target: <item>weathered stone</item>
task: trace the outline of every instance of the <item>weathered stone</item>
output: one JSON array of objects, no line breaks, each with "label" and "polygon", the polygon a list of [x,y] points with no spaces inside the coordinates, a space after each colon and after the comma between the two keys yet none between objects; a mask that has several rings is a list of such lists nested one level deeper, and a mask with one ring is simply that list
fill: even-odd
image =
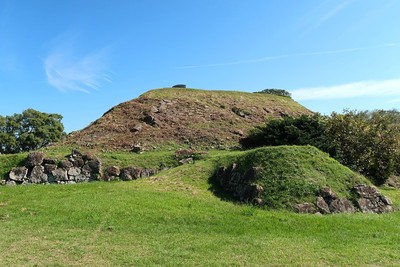
[{"label": "weathered stone", "polygon": [[241,130],[235,130],[233,133],[240,136],[244,136],[244,132]]},{"label": "weathered stone", "polygon": [[54,182],[67,181],[68,179],[67,171],[65,169],[61,168],[57,168],[56,170],[52,171],[52,180],[56,181]]},{"label": "weathered stone", "polygon": [[48,175],[44,173],[44,167],[42,166],[34,166],[32,170],[28,179],[28,182],[31,183],[39,184],[42,183],[47,183],[48,181]]},{"label": "weathered stone", "polygon": [[324,198],[325,202],[329,205],[332,201],[337,199],[338,198],[336,193],[330,188],[326,187],[326,188],[321,189],[320,194],[320,196]]},{"label": "weathered stone", "polygon": [[72,167],[73,167],[73,163],[68,160],[62,160],[59,165],[59,167],[64,169],[67,170]]},{"label": "weathered stone", "polygon": [[52,170],[53,172],[56,168],[57,170],[57,165],[53,164],[45,164],[44,167],[44,173],[48,174],[52,174]]},{"label": "weathered stone", "polygon": [[356,211],[354,206],[353,205],[349,200],[343,198],[339,198],[334,200],[329,204],[329,208],[332,213],[353,213]]},{"label": "weathered stone", "polygon": [[111,181],[117,179],[117,178],[120,174],[120,168],[116,166],[108,166],[106,170],[103,178],[104,180]]},{"label": "weathered stone", "polygon": [[122,169],[121,168],[120,177],[123,181],[128,181],[133,180],[138,178],[138,175],[136,175],[136,169],[132,167],[127,167]]},{"label": "weathered stone", "polygon": [[87,153],[83,155],[82,158],[85,162],[93,160],[97,160],[97,157],[90,153]]},{"label": "weathered stone", "polygon": [[16,181],[12,180],[8,180],[7,182],[6,180],[6,185],[9,186],[13,186],[17,185]]},{"label": "weathered stone", "polygon": [[298,204],[294,206],[294,210],[298,213],[306,213],[311,214],[316,213],[316,209],[314,205],[310,203],[304,203],[302,204]]},{"label": "weathered stone", "polygon": [[180,164],[182,165],[186,164],[190,164],[193,163],[193,159],[191,156],[190,158],[186,158],[179,161]]},{"label": "weathered stone", "polygon": [[166,102],[162,101],[160,104],[160,106],[158,108],[158,113],[162,113],[166,111],[167,110],[167,106]]},{"label": "weathered stone", "polygon": [[30,167],[38,166],[42,164],[44,159],[44,154],[41,152],[33,152],[29,154],[28,154],[27,158],[25,162],[25,166],[29,168]]},{"label": "weathered stone", "polygon": [[152,169],[141,169],[139,173],[139,178],[143,178],[152,176],[152,175],[156,174],[156,171]]},{"label": "weathered stone", "polygon": [[69,176],[76,176],[80,174],[81,174],[81,169],[77,167],[72,167],[67,171],[69,172],[67,172]]},{"label": "weathered stone", "polygon": [[323,197],[317,197],[316,201],[316,205],[320,213],[325,214],[329,214],[330,212],[329,206],[328,205],[325,201]]},{"label": "weathered stone", "polygon": [[92,174],[100,174],[101,172],[101,162],[97,159],[92,160],[88,161],[88,165],[91,169],[92,170]]},{"label": "weathered stone", "polygon": [[92,171],[91,167],[87,164],[86,164],[82,167],[81,172],[84,176],[86,176],[90,177],[93,171]]},{"label": "weathered stone", "polygon": [[90,176],[86,176],[82,174],[80,174],[78,175],[73,177],[73,180],[78,183],[86,182],[90,181]]},{"label": "weathered stone", "polygon": [[152,126],[156,126],[157,124],[156,118],[154,116],[150,115],[145,115],[145,118],[144,116],[143,121],[147,124]]},{"label": "weathered stone", "polygon": [[81,158],[83,155],[79,150],[73,149],[72,148],[71,156],[75,158]]},{"label": "weathered stone", "polygon": [[153,113],[158,113],[159,111],[157,107],[153,106],[150,108],[150,112]]},{"label": "weathered stone", "polygon": [[136,125],[129,130],[132,132],[138,132],[142,130],[143,126],[140,124],[138,124]]},{"label": "weathered stone", "polygon": [[22,182],[23,180],[23,179],[27,178],[28,169],[25,167],[16,167],[12,169],[9,174],[9,179],[14,180],[12,181]]},{"label": "weathered stone", "polygon": [[53,159],[45,158],[43,161],[42,165],[51,164],[55,165],[56,163],[57,162]]},{"label": "weathered stone", "polygon": [[132,152],[137,153],[142,153],[143,150],[140,144],[136,144],[138,145],[134,145],[132,149]]},{"label": "weathered stone", "polygon": [[385,213],[393,211],[392,203],[390,199],[384,196],[374,187],[362,184],[360,184],[353,187],[353,192],[358,196],[357,203],[358,208],[364,213]]},{"label": "weathered stone", "polygon": [[85,162],[82,158],[76,158],[74,162],[73,161],[73,166],[75,167],[82,168],[84,166]]}]

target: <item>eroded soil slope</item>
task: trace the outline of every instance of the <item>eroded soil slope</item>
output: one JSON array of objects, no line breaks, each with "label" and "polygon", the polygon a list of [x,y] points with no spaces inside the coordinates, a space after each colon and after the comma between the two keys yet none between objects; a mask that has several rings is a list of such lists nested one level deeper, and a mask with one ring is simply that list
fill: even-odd
[{"label": "eroded soil slope", "polygon": [[137,144],[144,150],[163,148],[170,146],[191,146],[207,148],[226,148],[238,145],[238,140],[252,128],[263,123],[268,119],[288,115],[308,114],[312,112],[289,98],[265,94],[223,91],[209,91],[193,89],[179,89],[165,88],[150,91],[135,99],[119,104],[108,111],[100,118],[84,129],[70,134],[63,143],[74,146],[109,151],[121,150],[126,151],[132,150]]}]

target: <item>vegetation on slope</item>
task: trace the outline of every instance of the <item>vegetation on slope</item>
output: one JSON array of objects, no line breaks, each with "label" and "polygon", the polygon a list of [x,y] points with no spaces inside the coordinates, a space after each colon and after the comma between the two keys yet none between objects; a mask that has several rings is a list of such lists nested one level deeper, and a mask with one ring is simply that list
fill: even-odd
[{"label": "vegetation on slope", "polygon": [[[341,197],[351,198],[350,191],[353,186],[357,184],[369,184],[367,179],[345,167],[325,153],[312,146],[278,146],[274,147],[265,147],[256,149],[241,153],[235,158],[230,160],[224,164],[227,167],[235,162],[237,167],[235,171],[244,175],[254,168],[260,169],[259,173],[254,177],[250,177],[252,183],[261,185],[263,189],[262,198],[267,207],[276,208],[292,208],[295,204],[307,202],[314,202],[316,197],[322,188],[329,187]],[[247,183],[247,179],[242,179],[241,183]]]},{"label": "vegetation on slope", "polygon": [[239,139],[255,126],[265,122],[269,119],[289,115],[312,114],[309,110],[289,98],[275,95],[225,91],[214,91],[191,89],[164,88],[150,91],[137,98],[114,107],[107,112],[99,119],[84,129],[70,134],[63,145],[70,145],[79,146],[82,150],[90,148],[105,151],[130,151],[137,144],[147,150],[162,150],[171,147],[197,147],[213,149],[237,147]]},{"label": "vegetation on slope", "polygon": [[[0,258],[0,266],[150,266],[154,265],[173,266],[269,266],[316,266],[320,265],[341,266],[367,265],[395,266],[400,264],[400,212],[376,216],[372,214],[340,214],[328,216],[303,215],[280,211],[269,211],[246,205],[239,205],[221,200],[209,191],[208,179],[221,163],[244,157],[250,152],[210,152],[204,160],[170,169],[148,179],[114,183],[98,182],[75,185],[61,185],[0,187],[0,249],[4,252]],[[390,190],[396,207],[400,206],[400,196],[396,190]],[[261,151],[254,150],[254,157]]]},{"label": "vegetation on slope", "polygon": [[394,110],[390,111],[377,110],[372,112],[364,111],[365,112],[347,111],[342,114],[332,113],[332,116],[322,116],[316,113],[312,116],[304,115],[296,117],[289,116],[279,119],[269,121],[266,125],[257,127],[245,138],[240,141],[244,148],[263,146],[290,145],[313,145],[328,153],[343,164],[368,177],[378,185],[383,184],[390,176],[400,173],[400,112]]}]

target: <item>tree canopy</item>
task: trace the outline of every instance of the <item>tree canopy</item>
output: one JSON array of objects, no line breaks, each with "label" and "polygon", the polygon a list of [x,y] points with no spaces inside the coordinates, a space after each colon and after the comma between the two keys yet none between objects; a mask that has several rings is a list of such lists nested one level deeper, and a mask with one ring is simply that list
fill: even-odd
[{"label": "tree canopy", "polygon": [[283,89],[278,89],[273,88],[269,89],[265,89],[261,91],[257,92],[254,93],[258,93],[269,94],[275,95],[287,97],[291,98],[291,94],[287,91]]},{"label": "tree canopy", "polygon": [[371,111],[353,111],[345,110],[343,114],[333,113],[329,116],[322,116],[318,114],[311,116],[305,116],[293,117],[287,116],[276,120],[272,120],[265,125],[256,128],[245,138],[241,140],[242,146],[246,148],[261,146],[290,145],[312,145],[328,153],[343,164],[367,176],[377,184],[382,184],[393,174],[400,175],[400,112],[395,110],[387,111],[381,110]]},{"label": "tree canopy", "polygon": [[33,150],[43,147],[53,142],[59,141],[65,136],[64,127],[61,121],[62,120],[62,116],[58,114],[51,114],[45,113],[31,109],[27,109],[21,114],[15,114],[11,116],[5,116],[7,117],[0,116],[0,153],[16,153]]}]

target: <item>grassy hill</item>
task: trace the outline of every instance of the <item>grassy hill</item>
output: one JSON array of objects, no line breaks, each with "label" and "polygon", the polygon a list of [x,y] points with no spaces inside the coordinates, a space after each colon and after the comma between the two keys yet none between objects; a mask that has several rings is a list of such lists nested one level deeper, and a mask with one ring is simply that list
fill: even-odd
[{"label": "grassy hill", "polygon": [[[278,208],[291,208],[296,204],[307,202],[314,202],[316,197],[322,188],[329,187],[341,197],[347,198],[351,198],[350,189],[357,184],[371,184],[366,178],[352,171],[348,168],[342,165],[327,154],[311,146],[279,146],[277,147],[264,147],[240,153],[237,157],[222,163],[225,167],[229,167],[232,163],[236,163],[236,173],[244,175],[254,168],[258,168],[260,171],[253,179],[252,183],[260,185],[264,190],[261,196],[267,207]],[[239,183],[245,184],[247,179],[240,179]]]},{"label": "grassy hill", "polygon": [[[350,187],[357,183],[369,183],[364,177],[353,172],[313,147],[267,147],[246,151],[220,149],[237,147],[239,138],[254,126],[263,123],[268,119],[285,115],[307,114],[311,112],[289,98],[270,95],[235,92],[164,88],[150,91],[136,99],[120,104],[83,130],[70,134],[65,141],[54,146],[41,149],[47,157],[62,160],[74,148],[86,152],[95,152],[105,167],[113,165],[121,167],[132,166],[146,168],[169,167],[154,176],[127,182],[98,182],[69,185],[0,186],[0,266],[400,266],[400,213],[376,214],[333,214],[324,216],[294,213],[286,209],[293,204],[315,198],[315,191],[324,186],[330,187],[341,197],[348,197]],[[263,197],[267,205],[262,208],[233,201],[216,185],[215,176],[221,166],[228,167],[234,163],[238,164],[238,171],[245,172],[253,167],[261,169],[256,181],[265,189]],[[201,155],[193,164],[179,165],[175,157],[175,148],[189,146],[197,148]],[[26,157],[27,153],[14,155],[0,155],[0,178],[4,177],[12,167],[21,164]],[[400,209],[400,193],[397,189],[380,188],[382,193],[390,197],[396,210]],[[147,150],[142,154],[128,152],[138,143]]]},{"label": "grassy hill", "polygon": [[[346,172],[312,148],[289,147],[273,148],[264,148],[245,152],[211,151],[201,160],[164,171],[152,177],[128,182],[100,182],[72,185],[51,185],[0,187],[0,248],[3,252],[0,258],[0,266],[208,266],[396,266],[400,264],[400,212],[380,215],[372,214],[338,214],[326,216],[296,214],[284,210],[274,211],[222,200],[215,194],[210,179],[221,164],[239,163],[264,164],[274,155],[283,155],[287,158],[292,156],[295,161],[284,168],[295,170],[298,163],[305,164],[298,173],[310,177],[318,177],[322,183],[335,186],[335,176]],[[134,161],[144,165],[149,158],[156,164],[163,160],[161,154],[166,152],[149,152],[141,155],[131,154],[130,161],[127,153],[110,154],[105,160],[119,162]],[[397,209],[400,204],[400,195],[397,190],[383,189],[392,198]],[[336,177],[346,182],[348,176]]]},{"label": "grassy hill", "polygon": [[161,150],[168,147],[191,146],[213,149],[218,148],[226,148],[237,146],[239,138],[255,126],[265,122],[268,118],[275,118],[285,115],[311,114],[309,110],[287,97],[264,94],[226,91],[212,91],[206,90],[165,88],[150,91],[133,100],[122,103],[109,110],[100,118],[84,129],[70,134],[63,145],[69,145],[105,151],[129,151],[137,144],[148,150]]}]

